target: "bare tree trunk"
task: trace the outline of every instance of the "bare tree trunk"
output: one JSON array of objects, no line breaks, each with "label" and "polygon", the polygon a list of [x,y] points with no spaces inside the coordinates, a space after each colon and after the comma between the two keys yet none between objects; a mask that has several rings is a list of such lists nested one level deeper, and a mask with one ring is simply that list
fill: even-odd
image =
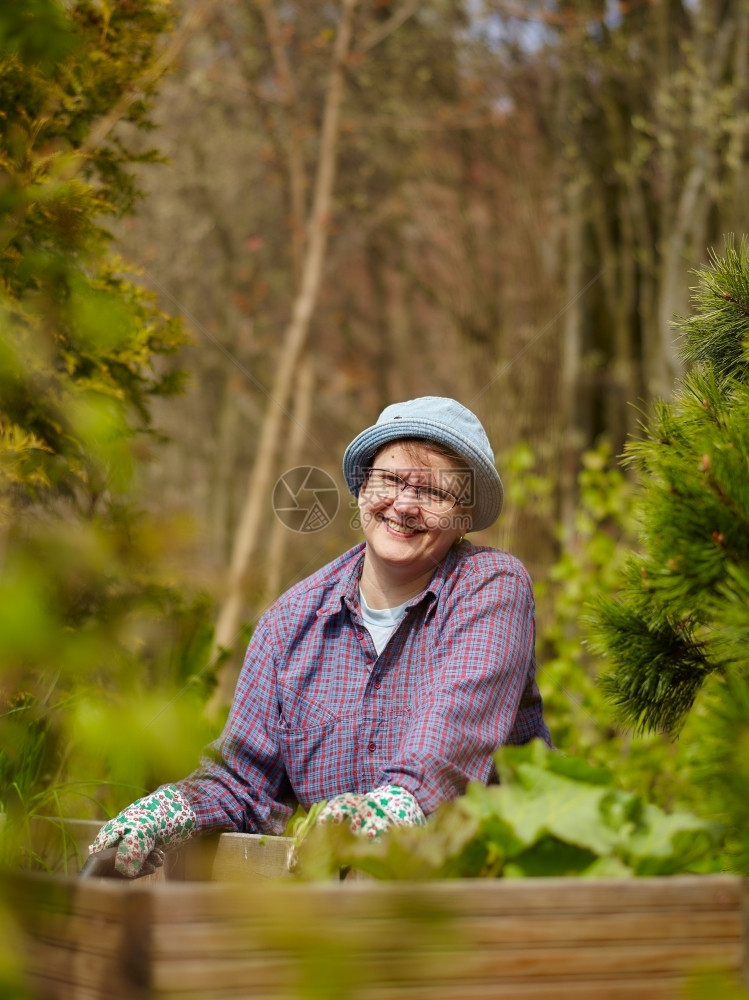
[{"label": "bare tree trunk", "polygon": [[[314,368],[312,356],[307,351],[300,361],[295,388],[291,430],[287,442],[283,463],[285,470],[292,469],[300,463],[305,437],[304,429],[308,426],[311,414],[314,383]],[[283,588],[283,564],[291,535],[290,530],[277,517],[272,529],[266,557],[267,574],[260,606],[264,608],[278,597]]]},{"label": "bare tree trunk", "polygon": [[[335,44],[330,80],[325,100],[313,204],[303,262],[300,288],[294,304],[292,316],[282,340],[277,371],[259,438],[258,448],[234,543],[226,594],[218,616],[214,640],[214,653],[232,647],[241,626],[243,604],[244,578],[257,545],[267,506],[273,470],[273,462],[297,364],[302,351],[319,293],[326,251],[335,172],[341,107],[345,80],[345,63],[351,48],[354,12],[358,0],[343,0],[341,21]],[[219,675],[217,687],[207,706],[209,714],[215,714],[231,700],[232,678],[226,663]]]},{"label": "bare tree trunk", "polygon": [[[749,119],[746,112],[736,123],[731,135],[728,146],[727,159],[732,168],[733,178],[730,193],[730,207],[737,218],[746,218],[749,183],[746,170],[743,166],[747,161],[749,150]],[[741,0],[736,17],[736,34],[737,42],[734,54],[732,77],[737,91],[735,107],[746,109],[749,105],[749,0]]]},{"label": "bare tree trunk", "polygon": [[[735,28],[732,18],[721,23],[720,15],[704,4],[697,6],[691,15],[693,22],[693,46],[695,63],[690,76],[689,98],[690,118],[699,124],[703,132],[702,141],[692,144],[688,153],[691,164],[679,186],[679,195],[675,194],[677,171],[684,166],[678,160],[680,151],[675,143],[664,143],[664,175],[668,184],[667,196],[662,201],[663,218],[660,235],[660,269],[657,337],[660,343],[661,365],[661,384],[656,387],[657,395],[670,397],[675,379],[682,373],[683,367],[672,325],[675,314],[684,312],[687,304],[687,291],[683,278],[684,272],[696,255],[703,255],[708,235],[708,216],[720,175],[720,165],[714,151],[717,138],[706,117],[714,102],[714,95],[730,68]],[[668,79],[664,78],[664,86],[669,87]]]},{"label": "bare tree trunk", "polygon": [[566,528],[572,528],[576,506],[578,461],[584,443],[580,425],[580,408],[583,310],[579,294],[584,285],[584,238],[585,222],[584,197],[587,184],[583,176],[570,178],[567,189],[566,210],[568,230],[565,270],[565,289],[566,307],[562,323],[562,357],[560,379],[561,426],[563,438],[561,442],[560,497],[561,524]]},{"label": "bare tree trunk", "polygon": [[584,442],[580,424],[581,414],[580,402],[582,369],[584,311],[579,295],[585,283],[585,234],[588,222],[587,197],[590,183],[586,165],[581,152],[575,123],[580,94],[579,68],[569,56],[580,48],[576,30],[572,27],[562,44],[568,51],[560,87],[560,135],[568,130],[570,134],[563,151],[564,211],[567,227],[563,266],[565,298],[562,326],[562,347],[560,381],[560,420],[562,439],[560,443],[560,517],[563,528],[571,529],[574,521],[577,491],[577,477],[579,458]]},{"label": "bare tree trunk", "polygon": [[278,81],[281,87],[282,99],[287,111],[286,141],[291,213],[291,233],[292,261],[295,291],[298,291],[302,273],[305,236],[306,198],[307,183],[305,170],[302,137],[302,123],[296,86],[276,10],[271,0],[256,0],[262,11],[273,55]]}]

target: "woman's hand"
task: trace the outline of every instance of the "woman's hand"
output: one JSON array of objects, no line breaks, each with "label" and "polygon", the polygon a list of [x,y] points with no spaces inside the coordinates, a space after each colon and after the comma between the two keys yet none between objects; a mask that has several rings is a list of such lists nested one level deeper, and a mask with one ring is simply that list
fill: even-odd
[{"label": "woman's hand", "polygon": [[352,831],[373,838],[393,826],[420,825],[425,824],[425,817],[414,796],[409,792],[397,785],[383,785],[366,794],[344,793],[328,801],[318,818],[317,823],[348,823]]},{"label": "woman's hand", "polygon": [[197,833],[197,822],[194,812],[175,785],[165,785],[153,793],[134,802],[102,827],[89,849],[91,855],[118,844],[115,867],[120,874],[133,878],[142,873],[146,861],[157,849],[175,847],[189,839]]}]

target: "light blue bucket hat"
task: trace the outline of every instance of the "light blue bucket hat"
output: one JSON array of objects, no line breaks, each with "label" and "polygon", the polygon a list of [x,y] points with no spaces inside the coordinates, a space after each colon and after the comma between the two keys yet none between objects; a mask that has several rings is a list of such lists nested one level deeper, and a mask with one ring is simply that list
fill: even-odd
[{"label": "light blue bucket hat", "polygon": [[382,412],[374,425],[361,432],[349,445],[343,456],[343,473],[349,489],[354,496],[358,496],[365,474],[378,450],[390,441],[407,438],[418,438],[444,445],[462,457],[472,471],[474,480],[471,530],[478,531],[490,527],[500,514],[503,503],[503,485],[494,463],[494,454],[487,435],[481,423],[474,413],[452,398],[427,396],[389,405]]}]

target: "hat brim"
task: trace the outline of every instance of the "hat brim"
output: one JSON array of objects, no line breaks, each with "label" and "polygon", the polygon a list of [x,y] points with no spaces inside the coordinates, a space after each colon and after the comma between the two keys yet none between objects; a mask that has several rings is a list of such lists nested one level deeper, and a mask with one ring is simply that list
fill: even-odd
[{"label": "hat brim", "polygon": [[375,455],[386,443],[402,439],[415,438],[446,446],[464,459],[474,474],[473,506],[468,509],[471,519],[471,531],[479,531],[488,528],[497,520],[503,505],[503,485],[495,466],[466,438],[443,423],[408,417],[371,426],[362,432],[350,443],[343,456],[343,472],[348,488],[356,498],[359,494],[366,472],[370,468]]}]

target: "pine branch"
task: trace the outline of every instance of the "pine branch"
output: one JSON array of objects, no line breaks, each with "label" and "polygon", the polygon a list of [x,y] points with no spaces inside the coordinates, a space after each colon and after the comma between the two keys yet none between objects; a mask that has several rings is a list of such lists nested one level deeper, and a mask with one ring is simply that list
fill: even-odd
[{"label": "pine branch", "polygon": [[721,297],[725,300],[738,305],[747,317],[749,317],[749,302],[745,302],[728,292],[723,292]]},{"label": "pine branch", "polygon": [[695,272],[700,282],[692,291],[694,315],[679,320],[673,325],[684,331],[685,337],[681,353],[687,362],[702,364],[710,364],[718,375],[724,378],[733,378],[743,382],[749,381],[749,358],[747,354],[747,340],[749,336],[749,267],[747,239],[743,238],[737,248],[730,236],[726,241],[725,255],[721,258],[711,249],[709,256],[711,265]]},{"label": "pine branch", "polygon": [[679,731],[706,677],[714,669],[708,661],[705,644],[695,638],[694,624],[684,621],[648,622],[638,609],[621,602],[601,601],[594,608],[598,638],[603,640],[612,668],[601,677],[600,683],[622,722],[637,732],[656,730],[674,734]]}]

